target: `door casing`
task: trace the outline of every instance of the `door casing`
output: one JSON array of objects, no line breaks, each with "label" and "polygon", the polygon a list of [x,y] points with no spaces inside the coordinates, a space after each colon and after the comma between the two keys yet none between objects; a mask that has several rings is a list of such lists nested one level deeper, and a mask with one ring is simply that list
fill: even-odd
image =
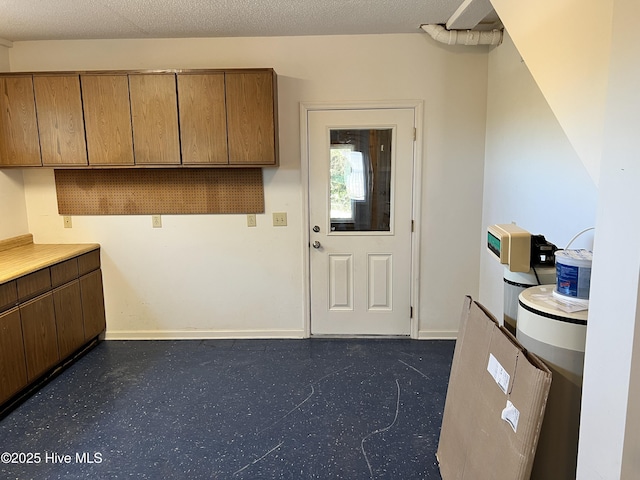
[{"label": "door casing", "polygon": [[419,265],[421,236],[422,149],[423,115],[423,100],[406,100],[401,101],[342,103],[311,103],[301,102],[300,107],[301,165],[303,193],[302,236],[304,244],[303,252],[303,269],[304,283],[303,287],[304,305],[304,334],[306,339],[311,336],[310,244],[309,193],[309,178],[308,112],[316,110],[354,110],[413,109],[416,132],[413,155],[413,180],[412,212],[413,226],[411,254],[411,304],[413,312],[411,320],[411,339],[418,339],[419,335],[420,289],[420,263]]}]

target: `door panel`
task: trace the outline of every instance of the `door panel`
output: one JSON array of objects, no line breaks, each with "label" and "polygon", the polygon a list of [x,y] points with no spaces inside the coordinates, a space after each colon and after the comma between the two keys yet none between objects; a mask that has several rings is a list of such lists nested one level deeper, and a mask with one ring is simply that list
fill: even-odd
[{"label": "door panel", "polygon": [[90,165],[134,165],[130,100],[128,78],[124,73],[120,75],[81,75],[81,85],[86,128],[88,159]]},{"label": "door panel", "polygon": [[274,114],[274,109],[277,105],[274,86],[275,77],[272,72],[226,72],[225,77],[229,160],[229,164],[256,164],[273,165],[277,164],[276,121]]},{"label": "door panel", "polygon": [[23,76],[0,77],[0,110],[4,113],[0,120],[0,165],[7,166],[32,166],[41,165],[40,147],[32,76]]},{"label": "door panel", "polygon": [[65,358],[81,347],[85,339],[81,298],[79,281],[75,280],[74,281],[54,291],[53,294],[56,323],[59,354],[61,358]]},{"label": "door panel", "polygon": [[27,374],[22,331],[21,320],[19,311],[17,308],[0,314],[0,404],[27,385]]},{"label": "door panel", "polygon": [[106,319],[104,303],[103,286],[101,270],[96,270],[81,277],[79,281],[81,290],[81,300],[83,313],[85,342],[94,338],[104,331],[106,327]]},{"label": "door panel", "polygon": [[129,74],[129,83],[135,164],[180,164],[180,146],[178,121],[176,83],[175,74]]},{"label": "door panel", "polygon": [[56,364],[60,360],[57,337],[55,311],[52,293],[47,293],[31,301],[20,306],[28,380],[31,382]]},{"label": "door panel", "polygon": [[178,74],[177,78],[182,159],[183,164],[228,164],[226,111],[225,100],[225,76],[223,72],[215,73],[197,75],[193,74]]},{"label": "door panel", "polygon": [[310,255],[311,315],[311,335],[409,335],[411,324],[410,314],[411,294],[411,239],[414,114],[413,109],[373,109],[369,110],[325,110],[308,112]]},{"label": "door panel", "polygon": [[367,306],[371,310],[392,310],[392,262],[393,256],[389,254],[368,254],[369,261],[368,270],[369,287],[368,296],[369,301]]},{"label": "door panel", "polygon": [[353,310],[353,267],[352,255],[329,255],[329,275],[330,301],[329,310]]},{"label": "door panel", "polygon": [[79,76],[75,75],[47,76],[37,76],[33,78],[38,127],[39,131],[42,157],[42,164],[46,166],[69,165],[88,165],[87,157],[84,122]]}]

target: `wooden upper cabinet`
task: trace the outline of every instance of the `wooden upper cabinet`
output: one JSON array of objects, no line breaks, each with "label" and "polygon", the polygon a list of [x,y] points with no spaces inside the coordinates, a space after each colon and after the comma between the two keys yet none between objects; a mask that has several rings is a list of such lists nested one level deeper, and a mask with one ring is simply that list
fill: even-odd
[{"label": "wooden upper cabinet", "polygon": [[137,165],[146,164],[180,164],[180,148],[178,126],[176,83],[175,74],[129,74],[129,81],[135,162]]},{"label": "wooden upper cabinet", "polygon": [[134,161],[128,77],[126,74],[116,75],[87,75],[81,75],[81,84],[87,140],[88,159],[89,165],[133,165]]},{"label": "wooden upper cabinet", "polygon": [[233,165],[249,164],[254,165],[277,165],[278,159],[276,135],[277,130],[276,117],[277,99],[275,93],[275,75],[271,70],[262,72],[225,72],[228,133],[229,163]]},{"label": "wooden upper cabinet", "polygon": [[231,70],[96,71],[74,72],[0,73],[0,167],[44,166],[49,167],[148,167],[152,166],[247,167],[278,166],[277,76],[272,69],[238,69]]},{"label": "wooden upper cabinet", "polygon": [[207,74],[177,74],[181,147],[183,164],[228,164],[224,72]]},{"label": "wooden upper cabinet", "polygon": [[42,160],[43,166],[87,165],[87,156],[84,124],[79,75],[45,76],[34,76],[33,78]]},{"label": "wooden upper cabinet", "polygon": [[14,76],[0,77],[0,166],[37,166],[41,165],[40,151],[32,76]]}]

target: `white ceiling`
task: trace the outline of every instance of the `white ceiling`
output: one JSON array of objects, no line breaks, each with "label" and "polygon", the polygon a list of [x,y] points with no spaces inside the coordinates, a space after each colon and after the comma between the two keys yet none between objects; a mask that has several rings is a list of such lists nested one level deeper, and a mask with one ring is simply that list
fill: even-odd
[{"label": "white ceiling", "polygon": [[420,25],[427,23],[449,24],[449,28],[470,29],[485,19],[477,29],[495,28],[498,21],[488,0],[0,0],[0,38],[6,42],[57,39],[148,38],[326,35],[345,34],[418,33]]}]

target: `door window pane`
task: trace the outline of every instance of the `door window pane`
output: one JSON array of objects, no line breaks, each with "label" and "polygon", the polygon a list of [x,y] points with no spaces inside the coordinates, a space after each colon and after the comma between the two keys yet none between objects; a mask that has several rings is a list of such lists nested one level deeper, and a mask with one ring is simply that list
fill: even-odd
[{"label": "door window pane", "polygon": [[330,169],[330,222],[332,231],[390,231],[391,215],[391,151],[392,129],[352,129],[346,130],[332,129],[330,152],[331,156]]}]

